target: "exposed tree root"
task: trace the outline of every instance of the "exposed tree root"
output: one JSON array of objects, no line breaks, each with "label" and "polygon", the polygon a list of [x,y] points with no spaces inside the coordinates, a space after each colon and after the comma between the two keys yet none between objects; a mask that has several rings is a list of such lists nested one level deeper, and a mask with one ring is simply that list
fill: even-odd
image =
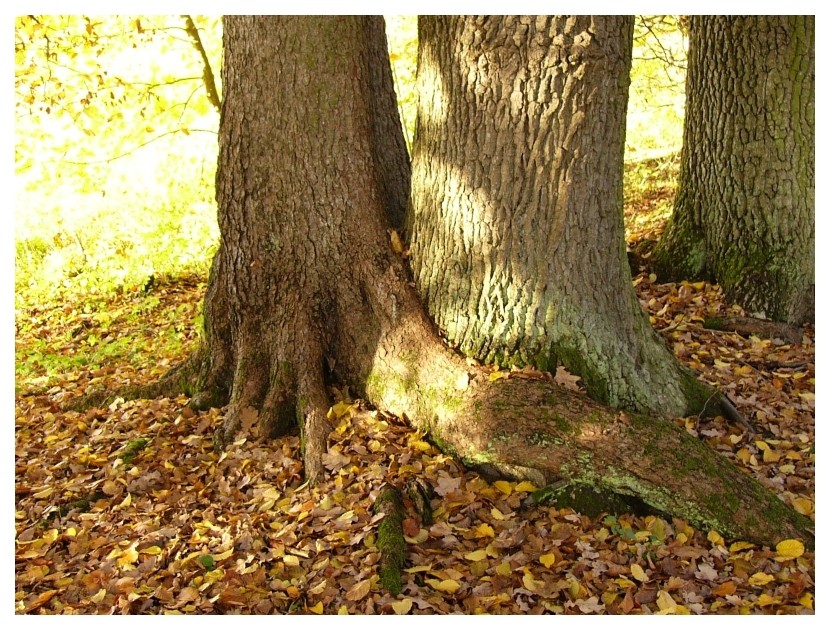
[{"label": "exposed tree root", "polygon": [[402,578],[401,573],[404,565],[406,549],[402,524],[406,514],[403,503],[401,492],[392,485],[387,484],[381,490],[373,505],[373,511],[377,514],[385,514],[378,524],[377,541],[376,545],[380,553],[379,568],[378,572],[381,585],[393,595],[399,594],[402,587]]},{"label": "exposed tree root", "polygon": [[801,343],[802,339],[802,331],[797,327],[784,323],[749,317],[721,317],[708,319],[703,322],[704,328],[712,330],[734,332],[743,336],[756,335],[760,337],[771,339],[778,338],[789,344]]},{"label": "exposed tree root", "polygon": [[[200,367],[204,360],[202,352],[196,351],[157,380],[147,384],[137,385],[129,385],[110,390],[99,390],[64,402],[61,407],[66,410],[81,411],[96,407],[106,407],[119,398],[126,400],[151,399],[166,397],[174,397],[182,394],[191,395],[198,376]],[[208,402],[218,402],[215,397]]]},{"label": "exposed tree root", "polygon": [[[540,486],[560,480],[571,486],[589,486],[599,493],[637,497],[657,511],[683,518],[701,528],[714,529],[726,537],[773,545],[784,538],[799,538],[813,545],[812,523],[779,500],[772,492],[682,428],[662,418],[614,410],[543,380],[505,379],[490,381],[486,372],[449,359],[444,351],[430,348],[429,341],[420,346],[421,353],[404,358],[394,350],[401,343],[390,339],[389,353],[375,363],[376,370],[369,378],[368,396],[376,405],[409,418],[414,425],[428,432],[438,446],[472,466],[484,465],[507,476],[528,478]],[[457,377],[462,370],[466,378]]]}]

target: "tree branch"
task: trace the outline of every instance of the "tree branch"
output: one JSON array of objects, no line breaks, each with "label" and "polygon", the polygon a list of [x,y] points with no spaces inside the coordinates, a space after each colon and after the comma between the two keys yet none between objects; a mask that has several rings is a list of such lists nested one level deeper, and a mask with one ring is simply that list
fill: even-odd
[{"label": "tree branch", "polygon": [[199,53],[202,59],[203,67],[203,78],[209,99],[218,113],[222,103],[216,86],[215,77],[202,41],[198,30],[190,15],[182,15],[186,25],[185,29],[189,36],[194,47]]}]

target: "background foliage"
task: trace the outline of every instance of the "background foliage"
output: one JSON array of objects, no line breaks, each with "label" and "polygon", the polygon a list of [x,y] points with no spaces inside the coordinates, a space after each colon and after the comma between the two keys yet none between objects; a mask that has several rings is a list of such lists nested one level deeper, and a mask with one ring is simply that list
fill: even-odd
[{"label": "background foliage", "polygon": [[[204,64],[185,29],[185,16],[19,16],[15,27],[16,157],[15,199],[16,293],[18,303],[67,291],[101,293],[144,287],[150,277],[196,272],[206,274],[218,238],[214,192],[219,112],[211,105],[203,80]],[[633,168],[642,159],[670,155],[681,147],[685,42],[677,17],[639,17],[637,22],[630,102],[627,157]],[[407,143],[411,148],[416,112],[415,78],[417,47],[417,20],[415,16],[386,16],[390,55]],[[217,82],[221,64],[221,18],[193,15]],[[642,170],[629,183],[645,182],[647,173]]]}]

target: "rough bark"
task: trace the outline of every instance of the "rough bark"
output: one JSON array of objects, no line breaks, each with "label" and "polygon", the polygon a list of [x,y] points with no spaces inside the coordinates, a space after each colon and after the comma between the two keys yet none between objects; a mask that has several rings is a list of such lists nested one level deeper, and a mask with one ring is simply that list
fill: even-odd
[{"label": "rough bark", "polygon": [[447,350],[409,281],[402,259],[392,251],[386,231],[391,216],[376,167],[372,97],[368,93],[371,63],[389,63],[372,56],[382,48],[367,41],[382,34],[380,18],[344,17],[227,17],[224,24],[225,56],[217,193],[221,241],[210,276],[205,301],[205,335],[203,347],[163,382],[190,387],[195,405],[227,405],[223,435],[227,437],[256,414],[264,433],[284,433],[298,421],[304,433],[306,474],[312,481],[321,474],[327,434],[325,382],[329,377],[429,433],[442,448],[469,463],[538,481],[565,479],[640,497],[657,508],[734,537],[769,543],[789,536],[810,540],[809,523],[720,456],[672,424],[642,416],[628,417],[542,381],[489,380],[486,372]]},{"label": "rough bark", "polygon": [[[391,84],[391,78],[372,68],[388,66],[382,20],[367,18],[281,18],[226,17],[224,27],[224,97],[220,129],[217,195],[221,241],[213,266],[205,301],[206,345],[208,356],[197,396],[212,399],[217,391],[230,394],[224,429],[226,437],[237,429],[243,415],[257,412],[262,433],[279,434],[291,428],[299,417],[306,451],[307,475],[313,479],[320,474],[320,459],[325,447],[327,398],[324,386],[326,369],[358,375],[367,373],[375,333],[372,305],[363,298],[364,285],[377,264],[385,268],[391,255],[380,238],[389,221],[400,215],[408,187],[405,145],[390,146],[387,136],[401,136],[393,92],[374,93],[381,80]],[[362,266],[351,264],[356,248],[363,249]],[[384,160],[382,151],[399,153]]]},{"label": "rough bark", "polygon": [[413,152],[413,187],[407,224],[414,278],[430,314],[452,345],[486,363],[530,365],[550,371],[559,363],[582,377],[592,397],[616,407],[674,415],[696,414],[710,394],[677,362],[650,326],[633,290],[625,250],[622,204],[623,151],[633,23],[633,17],[424,17],[419,18],[419,113]]},{"label": "rough bark", "polygon": [[693,16],[691,22],[683,150],[679,182],[673,215],[652,259],[658,274],[667,279],[709,278],[721,283],[727,297],[757,316],[797,325],[814,319],[814,210],[814,65],[814,16]]}]

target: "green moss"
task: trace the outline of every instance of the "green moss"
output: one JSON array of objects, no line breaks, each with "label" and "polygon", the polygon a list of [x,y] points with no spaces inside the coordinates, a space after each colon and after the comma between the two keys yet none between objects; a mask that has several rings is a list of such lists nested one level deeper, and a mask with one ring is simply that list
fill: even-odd
[{"label": "green moss", "polygon": [[549,448],[563,444],[562,439],[557,436],[545,433],[535,432],[529,437],[529,443],[535,446],[546,448]]},{"label": "green moss", "polygon": [[382,586],[393,595],[399,594],[402,587],[402,579],[401,574],[405,560],[406,544],[402,528],[402,524],[405,514],[401,495],[397,489],[388,486],[382,489],[375,502],[373,508],[374,513],[383,513],[384,517],[379,521],[376,545],[380,554],[379,569],[378,573]]},{"label": "green moss", "polygon": [[147,438],[136,438],[128,442],[122,450],[120,458],[126,466],[130,466],[133,462],[136,456],[146,447],[150,440]]}]

